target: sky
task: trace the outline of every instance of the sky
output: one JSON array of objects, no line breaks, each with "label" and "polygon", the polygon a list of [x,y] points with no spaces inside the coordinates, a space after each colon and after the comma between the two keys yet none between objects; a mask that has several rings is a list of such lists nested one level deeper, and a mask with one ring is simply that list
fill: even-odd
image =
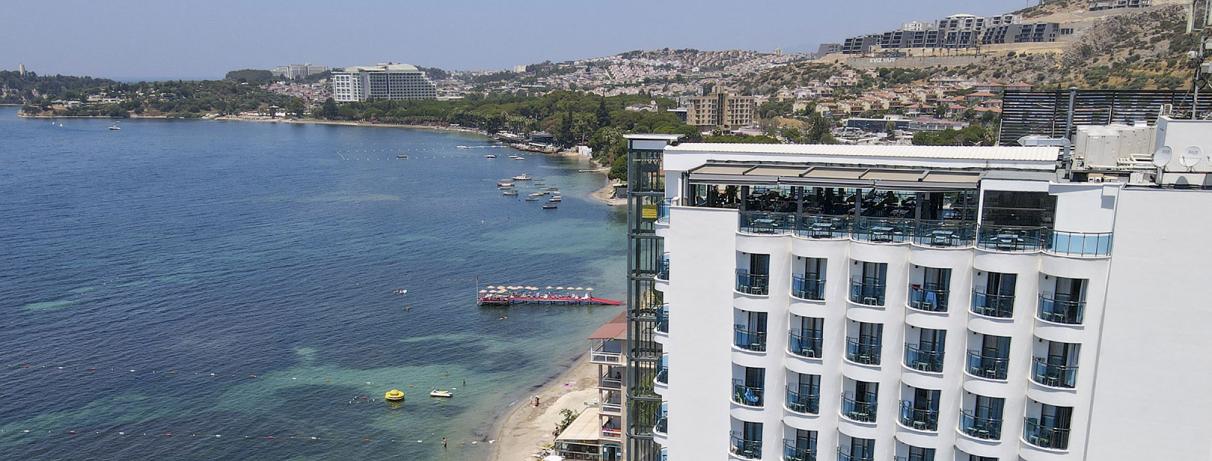
[{"label": "sky", "polygon": [[40,74],[88,75],[126,80],[220,78],[229,70],[299,63],[345,66],[391,61],[456,70],[508,69],[515,65],[609,55],[635,49],[675,48],[813,51],[821,42],[839,42],[847,36],[889,30],[911,20],[931,20],[959,12],[987,15],[1020,9],[1034,0],[852,0],[836,1],[814,0],[424,0],[393,1],[377,0],[59,0],[5,2],[0,30],[0,69],[16,69],[19,63]]}]

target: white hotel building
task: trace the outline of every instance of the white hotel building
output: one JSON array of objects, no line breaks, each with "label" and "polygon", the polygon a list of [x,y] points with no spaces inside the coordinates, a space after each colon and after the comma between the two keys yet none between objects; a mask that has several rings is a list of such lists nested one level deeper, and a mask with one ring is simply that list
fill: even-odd
[{"label": "white hotel building", "polygon": [[[653,370],[633,369],[629,434],[633,459],[642,459],[648,437],[657,444],[652,457],[671,460],[897,461],[1212,460],[1212,286],[1212,178],[1212,161],[1195,153],[1179,158],[1190,145],[1212,154],[1212,122],[1162,119],[1151,146],[1170,146],[1175,152],[1159,178],[1147,157],[1108,168],[1085,167],[1079,150],[1077,168],[1058,167],[1058,148],[700,144],[669,145],[672,137],[631,135],[631,277],[631,360],[649,358]],[[656,416],[641,415],[646,385],[660,402]]]},{"label": "white hotel building", "polygon": [[346,67],[343,71],[333,72],[331,78],[333,97],[336,102],[352,102],[376,99],[399,100],[417,100],[436,99],[437,95],[436,87],[423,72],[413,65],[388,63],[371,66]]}]

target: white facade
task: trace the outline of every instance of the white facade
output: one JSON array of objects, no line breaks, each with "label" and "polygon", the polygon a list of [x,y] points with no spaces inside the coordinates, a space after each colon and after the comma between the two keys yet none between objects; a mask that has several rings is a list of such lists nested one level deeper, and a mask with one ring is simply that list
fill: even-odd
[{"label": "white facade", "polygon": [[436,87],[423,72],[414,66],[405,64],[382,64],[374,66],[347,67],[343,72],[333,72],[332,77],[332,85],[334,100],[338,102],[364,101],[374,99],[403,100],[418,100],[437,99]]},{"label": "white facade", "polygon": [[[669,460],[1017,460],[1212,459],[1212,397],[1198,388],[1211,381],[1212,288],[1201,280],[1212,259],[1212,249],[1198,243],[1207,228],[1212,191],[1159,188],[1148,184],[1070,182],[1055,175],[1056,148],[789,146],[685,144],[664,149],[665,194],[672,204],[656,224],[670,269],[654,283],[667,308],[667,330],[654,336],[666,352],[667,382],[654,385],[664,401],[666,426],[653,437]],[[818,210],[807,211],[809,195],[854,187],[857,208],[845,228],[820,226]],[[773,197],[776,190],[796,198],[791,211],[753,211],[758,196]],[[1004,223],[1039,213],[1039,228],[1010,227]],[[869,217],[863,212],[899,209],[917,216]],[[734,192],[742,198],[732,205],[721,195]],[[923,220],[931,212],[947,220]],[[1029,201],[1039,208],[1014,208]]]}]

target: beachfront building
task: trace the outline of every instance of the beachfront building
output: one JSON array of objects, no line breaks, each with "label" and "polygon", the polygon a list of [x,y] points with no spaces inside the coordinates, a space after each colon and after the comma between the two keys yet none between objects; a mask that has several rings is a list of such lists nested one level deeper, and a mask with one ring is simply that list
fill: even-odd
[{"label": "beachfront building", "polygon": [[423,72],[413,65],[388,63],[371,66],[346,67],[343,71],[332,72],[331,82],[334,100],[338,102],[353,102],[377,99],[398,100],[421,100],[436,99],[437,95],[436,87]]},{"label": "beachfront building", "polygon": [[1212,248],[1204,243],[1212,201],[1212,122],[1161,118],[1148,134],[1158,167],[1136,148],[1113,149],[1136,142],[1110,142],[1089,155],[1081,145],[1070,157],[1054,147],[968,147],[696,144],[668,145],[670,138],[629,136],[631,201],[629,221],[631,356],[647,358],[629,369],[634,387],[646,375],[659,404],[629,407],[632,436],[660,446],[649,455],[629,459],[899,461],[1209,459],[1212,398],[1198,387],[1212,380],[1211,348],[1212,290],[1203,278],[1212,268]]},{"label": "beachfront building", "polygon": [[618,461],[624,458],[624,438],[623,434],[627,376],[626,341],[627,317],[625,311],[590,334],[589,361],[597,366],[598,405],[587,408],[555,438],[555,453],[567,460]]},{"label": "beachfront building", "polygon": [[756,102],[754,96],[741,96],[726,92],[719,91],[703,96],[686,98],[686,123],[705,131],[711,131],[715,130],[728,131],[748,126],[753,124],[756,111]]}]

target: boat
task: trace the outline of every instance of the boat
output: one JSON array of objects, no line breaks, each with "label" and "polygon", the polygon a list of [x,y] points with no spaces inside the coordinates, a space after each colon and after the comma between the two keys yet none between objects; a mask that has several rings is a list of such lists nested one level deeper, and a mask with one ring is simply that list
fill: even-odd
[{"label": "boat", "polygon": [[543,190],[545,190],[551,192],[558,192],[560,188],[556,187],[548,187]]},{"label": "boat", "polygon": [[531,202],[534,201],[538,201],[538,197],[533,196],[529,196],[525,198],[525,201]]},{"label": "boat", "polygon": [[497,182],[497,187],[502,188],[514,187],[514,183],[509,179],[502,179]]},{"label": "boat", "polygon": [[545,194],[542,192],[536,192],[528,194],[528,197],[535,198],[539,198],[544,196]]},{"label": "boat", "polygon": [[556,203],[558,203],[562,201],[562,197],[559,195],[553,195],[549,200],[549,202]]},{"label": "boat", "polygon": [[517,190],[513,189],[504,189],[501,193],[505,196],[517,196],[519,195]]},{"label": "boat", "polygon": [[404,154],[399,154],[398,156],[397,154],[397,159],[408,159],[408,155]]},{"label": "boat", "polygon": [[489,159],[495,159],[497,155],[493,154],[488,154],[484,156],[484,158]]},{"label": "boat", "polygon": [[116,122],[107,128],[109,129],[107,130],[114,131],[120,131],[121,129]]},{"label": "boat", "polygon": [[525,173],[518,175],[517,175],[512,178],[513,180],[518,181],[529,181],[533,179],[534,178]]},{"label": "boat", "polygon": [[432,397],[449,398],[453,397],[453,393],[451,391],[434,388],[429,394]]},{"label": "boat", "polygon": [[391,389],[385,393],[384,399],[388,401],[395,402],[403,401],[405,397],[405,393],[403,391],[396,389]]},{"label": "boat", "polygon": [[542,205],[543,210],[544,209],[557,209],[558,205],[557,203],[551,202],[549,200],[549,202]]},{"label": "boat", "polygon": [[508,157],[514,160],[525,160],[525,158],[521,156],[515,155],[511,155]]}]

